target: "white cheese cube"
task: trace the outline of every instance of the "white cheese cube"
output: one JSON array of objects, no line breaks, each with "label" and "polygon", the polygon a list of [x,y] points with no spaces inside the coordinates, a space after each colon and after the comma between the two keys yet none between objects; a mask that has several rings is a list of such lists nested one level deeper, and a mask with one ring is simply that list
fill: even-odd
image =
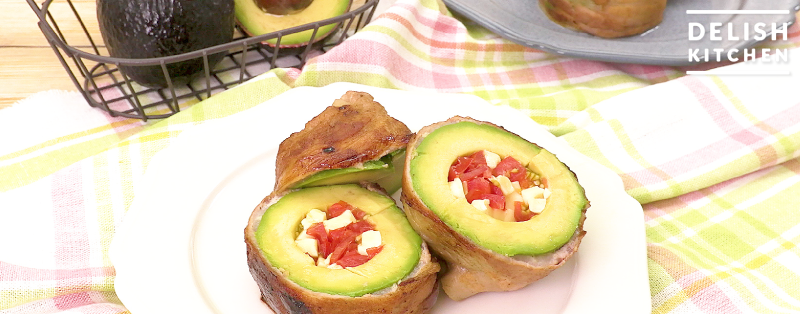
[{"label": "white cheese cube", "polygon": [[306,233],[308,229],[304,229],[298,236],[296,239],[297,240],[310,239],[317,240]]},{"label": "white cheese cube", "polygon": [[535,186],[528,188],[521,191],[521,195],[524,200],[527,204],[530,204],[532,200],[537,198],[544,199],[543,194],[545,190]]},{"label": "white cheese cube", "polygon": [[341,265],[335,264],[330,264],[332,265],[328,265],[327,268],[332,269],[344,269]]},{"label": "white cheese cube", "polygon": [[324,226],[327,231],[338,229],[346,226],[352,223],[356,222],[356,219],[350,210],[346,210],[341,214],[339,216],[323,221]]},{"label": "white cheese cube", "polygon": [[545,188],[543,193],[543,197],[544,199],[548,199],[551,194],[551,191],[549,189]]},{"label": "white cheese cube", "polygon": [[359,254],[364,255],[368,255],[367,250],[368,249],[380,246],[381,244],[381,236],[379,231],[375,230],[369,230],[362,233],[361,238],[361,242],[358,246],[358,250]]},{"label": "white cheese cube", "polygon": [[455,178],[454,180],[449,182],[449,185],[451,192],[455,197],[460,198],[465,198],[465,194],[462,182],[459,178]]},{"label": "white cheese cube", "polygon": [[317,266],[324,267],[326,267],[330,265],[330,255],[329,253],[328,257],[324,258],[321,256],[318,257],[317,262]]},{"label": "white cheese cube", "polygon": [[483,150],[483,153],[488,166],[493,169],[494,169],[501,160],[500,156],[494,153],[489,151]]},{"label": "white cheese cube", "polygon": [[323,221],[327,218],[326,213],[318,209],[312,209],[307,213],[305,218],[301,221],[301,225],[302,225],[304,229],[308,229],[309,227],[315,223],[318,223]]},{"label": "white cheese cube", "polygon": [[515,192],[520,192],[522,190],[520,185],[519,182],[515,181],[511,182],[511,183],[514,188]]},{"label": "white cheese cube", "polygon": [[485,199],[476,199],[472,201],[471,205],[475,207],[477,209],[483,212],[487,211],[489,208],[490,201]]},{"label": "white cheese cube", "polygon": [[546,201],[547,200],[538,198],[533,200],[533,201],[528,203],[530,212],[537,213],[537,214],[542,212],[546,205]]},{"label": "white cheese cube", "polygon": [[318,243],[316,239],[310,238],[312,239],[302,239],[294,241],[296,242],[296,243],[301,249],[304,252],[308,254],[313,258],[317,258],[319,254],[318,251]]},{"label": "white cheese cube", "polygon": [[510,179],[502,175],[496,177],[492,180],[491,178],[490,180],[495,181],[498,186],[499,186],[501,190],[504,195],[508,195],[514,193],[515,189],[510,180]]}]

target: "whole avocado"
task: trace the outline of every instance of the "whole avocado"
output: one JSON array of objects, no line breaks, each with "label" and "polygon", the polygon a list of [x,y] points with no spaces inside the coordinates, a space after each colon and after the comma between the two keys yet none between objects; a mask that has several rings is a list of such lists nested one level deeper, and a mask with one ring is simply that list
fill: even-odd
[{"label": "whole avocado", "polygon": [[[101,33],[111,57],[136,59],[161,57],[176,55],[231,42],[234,30],[234,0],[97,0],[97,16]],[[131,79],[144,86],[161,88],[167,86],[167,81],[160,66],[120,66],[120,70]],[[195,74],[202,73],[204,65],[202,57],[166,65],[173,85],[187,83]],[[224,57],[224,53],[209,55],[209,67],[212,67]]]}]

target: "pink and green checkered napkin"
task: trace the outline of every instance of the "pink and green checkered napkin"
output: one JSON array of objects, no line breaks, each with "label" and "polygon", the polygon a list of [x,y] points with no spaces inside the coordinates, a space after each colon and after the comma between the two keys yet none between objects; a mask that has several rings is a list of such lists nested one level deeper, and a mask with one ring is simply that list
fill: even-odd
[{"label": "pink and green checkered napkin", "polygon": [[[114,269],[108,258],[109,243],[122,220],[151,158],[184,130],[204,122],[247,110],[295,86],[320,86],[342,81],[399,89],[475,94],[498,106],[510,106],[544,126],[583,153],[618,173],[630,195],[644,204],[653,309],[655,313],[767,313],[800,312],[800,248],[800,214],[800,113],[799,76],[778,78],[684,77],[680,68],[596,62],[556,56],[513,44],[465,21],[456,20],[435,0],[400,0],[358,34],[321,57],[315,58],[302,70],[276,69],[232,90],[214,96],[160,122],[144,122],[108,116],[87,106],[77,93],[43,92],[0,112],[0,172],[0,296],[0,313],[121,313],[127,311],[114,294]],[[764,44],[774,47],[796,47],[800,41],[800,27],[792,27],[789,41]]]}]

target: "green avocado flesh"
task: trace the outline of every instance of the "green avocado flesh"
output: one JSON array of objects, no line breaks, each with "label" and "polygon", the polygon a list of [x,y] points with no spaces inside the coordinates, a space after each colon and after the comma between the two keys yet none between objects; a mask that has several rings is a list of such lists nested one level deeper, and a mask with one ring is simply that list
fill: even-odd
[{"label": "green avocado flesh", "polygon": [[[342,15],[349,9],[351,0],[313,0],[309,6],[302,10],[294,13],[283,15],[276,15],[264,12],[253,0],[235,0],[235,13],[237,21],[248,34],[255,36],[274,32]],[[284,35],[280,41],[280,46],[299,46],[307,44],[313,34],[313,28],[306,31]],[[329,24],[320,27],[314,39],[324,38],[336,28],[337,24]],[[266,42],[275,45],[278,39],[271,39]]]},{"label": "green avocado flesh", "polygon": [[[414,189],[424,204],[449,226],[482,247],[507,256],[522,255],[538,255],[554,251],[569,241],[577,227],[587,200],[574,174],[551,153],[515,135],[490,125],[460,122],[443,126],[433,131],[422,140],[412,158],[409,171]],[[540,175],[546,181],[551,194],[543,211],[529,220],[520,222],[506,222],[495,219],[473,207],[463,198],[458,198],[450,192],[448,181],[449,168],[457,157],[469,155],[480,150],[491,151],[503,157],[511,156],[532,171]]]},{"label": "green avocado flesh", "polygon": [[[355,297],[378,291],[399,282],[413,270],[420,258],[422,240],[411,227],[402,211],[395,205],[394,200],[378,193],[367,190],[356,185],[337,185],[302,189],[291,192],[281,198],[267,209],[263,215],[256,232],[256,237],[259,247],[271,265],[281,270],[290,280],[307,289],[323,293]],[[383,249],[369,261],[359,266],[342,269],[332,269],[316,266],[314,260],[300,249],[295,240],[302,228],[300,222],[311,209],[318,209],[324,211],[331,205],[342,200],[364,211],[369,215],[363,218],[372,223],[381,234]]]},{"label": "green avocado flesh", "polygon": [[401,187],[402,171],[402,164],[405,158],[405,149],[403,148],[386,155],[380,159],[366,162],[359,166],[340,169],[336,169],[324,170],[314,174],[294,185],[293,188],[299,188],[354,183],[358,183],[364,181],[377,183],[382,187],[390,194],[395,192]]}]

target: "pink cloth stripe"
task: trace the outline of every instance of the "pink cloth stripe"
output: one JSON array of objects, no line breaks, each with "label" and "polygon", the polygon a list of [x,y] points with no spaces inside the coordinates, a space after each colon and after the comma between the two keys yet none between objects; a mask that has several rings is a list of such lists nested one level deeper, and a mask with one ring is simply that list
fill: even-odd
[{"label": "pink cloth stripe", "polygon": [[113,267],[96,267],[69,269],[52,269],[34,268],[26,267],[0,261],[0,281],[50,281],[67,278],[107,277],[116,275]]},{"label": "pink cloth stripe", "polygon": [[52,179],[52,188],[51,193],[54,210],[53,214],[55,234],[55,260],[57,268],[81,268],[89,264],[86,256],[91,248],[87,233],[88,227],[85,220],[85,212],[82,179],[82,163],[75,164],[55,173]]},{"label": "pink cloth stripe", "polygon": [[[84,202],[81,162],[75,164],[55,173],[52,178],[52,198],[54,211],[53,215],[55,235],[55,253],[54,259],[56,268],[71,269],[80,269],[91,265],[88,256],[92,249],[89,241]],[[87,272],[79,270],[80,277],[73,277],[67,272],[56,272],[57,286],[58,291],[69,291],[90,290],[92,281]],[[56,301],[56,307],[63,310],[73,308],[72,302],[62,302]]]},{"label": "pink cloth stripe", "polygon": [[[761,160],[760,169],[782,162],[770,144],[769,139],[775,133],[765,131],[763,127],[767,126],[777,132],[797,124],[793,117],[800,117],[800,103],[793,106],[766,119],[757,125],[744,127],[733,122],[729,112],[720,112],[725,109],[711,105],[709,113],[716,122],[720,124],[721,129],[729,136],[693,152],[688,152],[684,156],[654,167],[673,177],[676,177],[720,159],[743,147],[747,147],[758,155]],[[652,169],[642,169],[628,174],[633,177],[643,185],[655,184],[664,180],[654,174]],[[698,95],[698,98],[705,98],[700,102],[707,104],[720,101],[710,99],[705,95]],[[755,169],[741,169],[745,172],[749,172]],[[767,148],[770,152],[759,151]],[[729,118],[731,122],[721,122]]]}]

